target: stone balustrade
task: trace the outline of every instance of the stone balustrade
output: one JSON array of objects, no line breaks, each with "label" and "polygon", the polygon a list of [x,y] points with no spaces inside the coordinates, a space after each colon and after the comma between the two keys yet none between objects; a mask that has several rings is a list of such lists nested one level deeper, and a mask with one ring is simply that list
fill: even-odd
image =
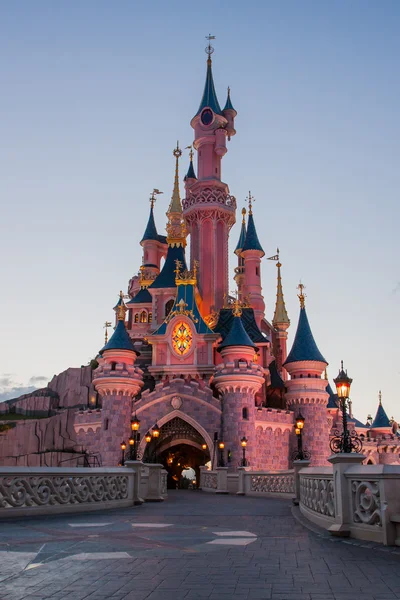
[{"label": "stone balustrade", "polygon": [[132,461],[127,463],[127,467],[115,468],[68,468],[40,467],[32,468],[0,467],[0,519],[21,516],[79,512],[127,507],[147,501],[162,501],[167,497],[166,482],[166,473],[161,465],[150,465]]},{"label": "stone balustrade", "polygon": [[313,522],[329,531],[332,535],[345,536],[382,543],[386,545],[400,545],[398,528],[400,520],[400,465],[362,465],[364,455],[354,454],[337,454],[330,458],[333,468],[314,467],[300,470],[299,474],[300,482],[298,493],[301,513]]},{"label": "stone balustrade", "polygon": [[293,470],[275,472],[257,471],[250,471],[246,468],[240,467],[237,473],[229,473],[227,467],[220,467],[213,471],[208,470],[204,467],[200,467],[200,485],[201,489],[208,492],[223,493],[235,493],[240,495],[244,495],[278,497],[292,497],[295,492],[295,479]]}]

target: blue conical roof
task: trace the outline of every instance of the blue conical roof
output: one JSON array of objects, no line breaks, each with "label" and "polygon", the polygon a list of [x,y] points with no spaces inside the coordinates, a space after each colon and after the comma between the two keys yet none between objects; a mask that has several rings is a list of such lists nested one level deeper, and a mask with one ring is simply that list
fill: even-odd
[{"label": "blue conical roof", "polygon": [[256,345],[254,344],[244,328],[241,317],[239,316],[235,316],[232,322],[230,330],[226,336],[223,341],[218,347],[219,352],[222,348],[233,346],[244,346],[251,347],[256,349]]},{"label": "blue conical roof", "polygon": [[108,350],[129,350],[137,353],[134,348],[133,344],[126,329],[125,322],[122,320],[118,320],[117,326],[113,334],[106,345],[102,348],[101,353]]},{"label": "blue conical roof", "polygon": [[326,391],[329,395],[327,406],[327,408],[335,409],[338,408],[338,399],[337,394],[334,393],[331,386],[329,382],[328,383],[326,387]]},{"label": "blue conical roof", "polygon": [[259,241],[256,230],[253,215],[250,211],[248,220],[246,237],[241,251],[252,250],[256,250],[260,251],[264,256],[264,251]]},{"label": "blue conical roof", "polygon": [[202,99],[198,110],[195,116],[200,114],[204,108],[208,107],[212,109],[214,113],[221,115],[222,113],[217,97],[214,85],[212,71],[212,62],[210,58],[207,61],[207,70],[205,86]]},{"label": "blue conical roof", "polygon": [[385,427],[386,428],[391,427],[391,425],[388,417],[381,403],[382,402],[380,402],[373,422],[371,426],[371,429],[376,428],[381,428]]},{"label": "blue conical roof", "polygon": [[296,333],[292,348],[284,364],[287,364],[300,361],[319,361],[328,364],[326,360],[320,352],[313,337],[307,316],[306,310],[303,306],[300,310],[300,315]]},{"label": "blue conical roof", "polygon": [[183,246],[170,246],[169,245],[165,262],[161,271],[154,281],[149,287],[152,288],[165,288],[176,287],[175,278],[176,260],[179,260],[182,264],[182,270],[187,269],[185,257],[185,252]]},{"label": "blue conical roof", "polygon": [[244,246],[247,231],[246,230],[246,224],[244,219],[243,217],[241,228],[239,239],[237,245],[235,249],[235,254],[240,254]]},{"label": "blue conical roof", "polygon": [[228,87],[228,91],[227,98],[225,106],[223,110],[233,110],[236,114],[237,112],[234,108],[231,101],[230,94],[230,90]]},{"label": "blue conical roof", "polygon": [[127,306],[138,303],[151,303],[152,301],[152,297],[147,288],[143,288],[138,291],[138,292],[133,299],[130,300],[127,304]]},{"label": "blue conical roof", "polygon": [[196,177],[193,165],[193,161],[191,159],[190,162],[189,166],[185,179],[189,179],[189,178],[193,179],[197,179],[197,177]]},{"label": "blue conical roof", "polygon": [[141,243],[146,240],[158,240],[158,235],[155,223],[154,217],[153,206],[151,206],[150,214],[149,217],[147,225],[142,239],[140,243]]}]

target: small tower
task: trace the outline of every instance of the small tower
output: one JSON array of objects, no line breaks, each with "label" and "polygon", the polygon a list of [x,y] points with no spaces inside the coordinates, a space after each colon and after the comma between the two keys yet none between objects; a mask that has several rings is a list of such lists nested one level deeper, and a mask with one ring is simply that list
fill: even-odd
[{"label": "small tower", "polygon": [[288,406],[294,410],[295,418],[300,411],[305,420],[305,425],[303,431],[303,447],[311,453],[311,465],[325,465],[330,452],[329,447],[329,428],[326,408],[329,396],[326,390],[327,382],[322,375],[328,363],[320,352],[316,344],[309,324],[305,306],[305,296],[303,292],[304,287],[301,283],[299,287],[300,313],[298,325],[293,345],[284,365],[291,378],[286,381],[287,392],[286,397]]},{"label": "small tower", "polygon": [[118,465],[121,455],[120,444],[122,440],[127,440],[130,435],[130,422],[132,411],[132,400],[138,393],[143,385],[143,371],[134,365],[138,355],[126,330],[125,323],[125,317],[127,310],[122,298],[117,310],[118,322],[116,329],[108,342],[100,352],[99,367],[94,371],[93,382],[96,390],[102,398],[102,420],[100,442],[102,465],[113,467]]},{"label": "small tower", "polygon": [[245,330],[241,318],[241,310],[237,301],[234,311],[234,316],[230,330],[218,348],[223,360],[222,364],[217,365],[213,383],[222,396],[223,415],[222,420],[222,434],[226,449],[231,451],[231,461],[228,465],[235,469],[240,465],[241,453],[240,440],[244,435],[247,439],[247,456],[250,467],[256,465],[256,436],[255,417],[256,413],[255,396],[264,383],[264,369],[254,359],[256,347]]},{"label": "small tower", "polygon": [[371,437],[376,438],[377,436],[381,436],[385,435],[392,433],[392,426],[385,410],[382,404],[382,393],[383,392],[379,391],[379,401],[377,411],[374,419],[369,429],[371,433]]},{"label": "small tower", "polygon": [[163,193],[157,189],[154,189],[150,196],[150,212],[148,222],[144,234],[140,243],[143,249],[143,267],[145,270],[148,278],[153,279],[158,275],[160,267],[161,258],[166,256],[166,239],[158,234],[154,217],[154,207],[156,200],[156,196]]},{"label": "small tower", "polygon": [[231,137],[235,135],[236,131],[234,128],[234,120],[237,115],[237,111],[233,107],[230,96],[230,87],[228,87],[227,94],[227,98],[225,106],[223,110],[223,114],[226,118],[228,122],[226,129],[228,134],[228,141],[230,141]]},{"label": "small tower", "polygon": [[265,314],[265,305],[262,293],[261,276],[261,259],[265,254],[257,236],[252,209],[252,204],[254,199],[249,191],[248,201],[249,209],[246,237],[244,243],[241,254],[244,260],[244,292],[254,310],[256,320],[258,327],[261,327],[261,322]]},{"label": "small tower", "polygon": [[[197,180],[191,179],[186,181],[186,197],[183,201],[184,215],[190,237],[191,269],[195,260],[200,264],[198,286],[202,301],[200,309],[204,318],[220,309],[229,290],[228,281],[229,268],[228,263],[228,247],[229,231],[235,222],[236,200],[230,195],[228,185],[221,180],[222,157],[227,153],[227,138],[234,135],[233,120],[236,112],[231,105],[222,111],[217,96],[213,80],[211,55],[215,51],[209,43],[206,51],[208,56],[205,87],[199,108],[190,123],[194,131],[193,147],[197,152]],[[210,41],[214,36],[208,36]]]},{"label": "small tower", "polygon": [[276,337],[276,346],[275,350],[276,362],[276,367],[282,378],[285,380],[287,379],[287,372],[281,368],[287,357],[287,331],[290,325],[290,321],[287,312],[283,294],[281,276],[281,267],[282,265],[279,260],[279,248],[277,251],[278,261],[276,265],[277,267],[277,290],[275,310],[272,323],[275,329]]},{"label": "small tower", "polygon": [[238,242],[236,247],[234,251],[238,258],[238,265],[235,269],[235,274],[234,278],[237,286],[238,294],[238,298],[241,303],[244,299],[244,286],[245,278],[244,259],[241,253],[245,242],[246,236],[246,222],[245,220],[246,210],[244,207],[242,210],[242,221],[240,234]]}]

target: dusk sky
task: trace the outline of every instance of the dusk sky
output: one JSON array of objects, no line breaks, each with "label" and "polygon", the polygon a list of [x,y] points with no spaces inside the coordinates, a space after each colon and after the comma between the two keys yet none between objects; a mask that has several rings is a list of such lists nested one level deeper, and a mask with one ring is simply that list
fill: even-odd
[{"label": "dusk sky", "polygon": [[[299,310],[296,286],[301,278],[306,287],[306,308],[316,342],[329,363],[330,380],[337,374],[341,358],[353,380],[352,399],[355,416],[362,421],[376,412],[379,388],[387,414],[400,420],[399,312],[400,292],[400,207],[400,140],[399,111],[400,3],[396,0],[307,1],[303,0],[196,3],[172,1],[30,0],[0,1],[0,93],[1,300],[0,398],[11,397],[45,384],[51,377],[69,367],[87,364],[103,345],[105,319],[111,320],[118,294],[142,263],[140,241],[148,218],[150,193],[154,186],[165,192],[157,201],[155,212],[159,234],[164,231],[174,172],[173,149],[178,138],[183,149],[193,141],[190,121],[198,109],[205,81],[207,33],[215,35],[213,61],[214,80],[220,103],[225,104],[227,85],[237,112],[236,131],[222,164],[222,176],[241,208],[250,189],[255,198],[254,215],[259,237],[268,257],[280,247],[285,298],[290,320],[289,348],[296,330]],[[276,290],[276,264],[263,259],[262,276],[268,321],[272,319]],[[230,236],[232,274],[237,262],[233,252],[239,234],[240,212]],[[186,154],[181,159],[181,182],[189,163]]]}]

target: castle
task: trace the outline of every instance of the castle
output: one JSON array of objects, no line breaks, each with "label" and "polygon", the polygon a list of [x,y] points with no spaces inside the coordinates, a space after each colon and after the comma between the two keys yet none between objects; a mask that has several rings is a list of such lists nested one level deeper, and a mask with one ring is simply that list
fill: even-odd
[{"label": "castle", "polygon": [[[315,342],[307,315],[303,286],[299,286],[300,308],[297,329],[292,348],[287,352],[289,320],[284,301],[279,253],[275,257],[277,269],[277,288],[275,310],[271,321],[267,320],[261,284],[262,259],[265,254],[257,230],[251,193],[248,197],[248,212],[243,208],[241,229],[234,255],[236,296],[229,295],[229,264],[228,239],[236,218],[237,204],[222,176],[222,160],[227,152],[227,144],[235,135],[236,113],[229,92],[223,110],[218,100],[212,74],[212,47],[208,46],[206,81],[199,108],[191,120],[194,136],[187,173],[184,178],[184,199],[180,195],[179,163],[182,153],[178,144],[174,150],[175,172],[172,195],[167,214],[166,236],[158,234],[155,219],[156,188],[151,195],[149,216],[141,242],[143,260],[138,274],[130,278],[127,297],[122,292],[115,307],[115,330],[100,352],[95,364],[80,371],[68,370],[63,381],[57,379],[42,391],[0,405],[0,415],[18,407],[33,414],[47,409],[52,434],[38,435],[42,424],[21,423],[0,435],[0,464],[37,464],[36,456],[47,452],[47,465],[61,464],[63,454],[73,458],[80,450],[106,467],[121,464],[135,444],[135,457],[162,462],[176,480],[187,465],[197,470],[201,465],[223,463],[234,471],[243,461],[241,440],[246,439],[246,463],[251,470],[283,470],[291,468],[297,441],[293,426],[300,411],[304,419],[303,446],[311,454],[311,465],[325,465],[330,453],[330,438],[342,421],[338,401],[326,378],[327,361]],[[350,425],[363,439],[366,462],[400,463],[400,442],[395,423],[388,418],[380,400],[375,420],[364,425],[350,414]],[[36,451],[26,451],[23,446],[35,435],[39,440]],[[75,393],[64,393],[73,378]],[[190,242],[190,265],[187,258],[188,238]]]}]

